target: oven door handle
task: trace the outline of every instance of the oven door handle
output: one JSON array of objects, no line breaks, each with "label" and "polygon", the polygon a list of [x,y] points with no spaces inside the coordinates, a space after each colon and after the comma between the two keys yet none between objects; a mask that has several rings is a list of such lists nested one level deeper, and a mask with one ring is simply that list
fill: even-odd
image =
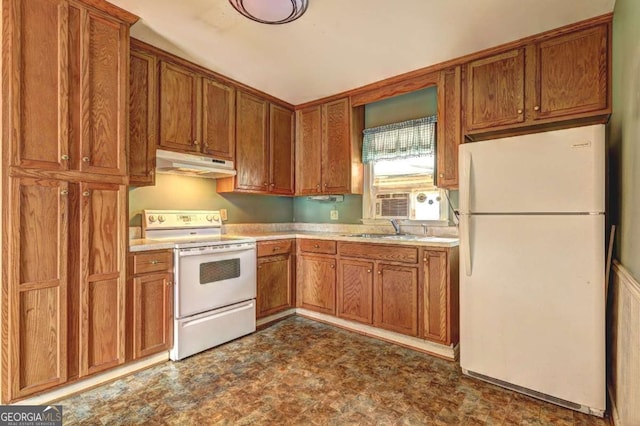
[{"label": "oven door handle", "polygon": [[182,249],[178,250],[179,257],[196,256],[213,254],[235,252],[244,251],[255,250],[255,245],[239,245],[241,246],[223,247],[207,247],[203,249]]}]

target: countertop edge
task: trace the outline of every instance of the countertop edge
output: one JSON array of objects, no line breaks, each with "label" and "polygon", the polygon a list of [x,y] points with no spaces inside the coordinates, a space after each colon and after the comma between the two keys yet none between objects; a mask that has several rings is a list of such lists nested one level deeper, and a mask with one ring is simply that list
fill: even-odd
[{"label": "countertop edge", "polygon": [[[459,246],[459,241],[457,238],[443,237],[424,237],[427,238],[438,238],[444,241],[406,240],[392,240],[384,238],[367,238],[346,236],[342,234],[328,233],[294,232],[286,231],[285,232],[263,233],[224,234],[236,237],[246,237],[254,239],[258,242],[287,239],[317,239],[350,242],[355,242],[379,244],[392,245],[451,248]],[[156,240],[140,239],[133,239],[129,241],[129,252],[136,252],[167,249],[172,249],[174,244]]]}]

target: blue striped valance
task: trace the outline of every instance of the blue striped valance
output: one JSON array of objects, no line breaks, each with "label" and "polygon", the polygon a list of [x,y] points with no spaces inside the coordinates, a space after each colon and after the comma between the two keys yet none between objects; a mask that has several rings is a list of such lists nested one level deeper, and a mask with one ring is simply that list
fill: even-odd
[{"label": "blue striped valance", "polygon": [[363,152],[363,162],[368,163],[380,160],[388,160],[418,157],[426,157],[433,156],[435,151],[437,115],[371,128],[364,129]]}]

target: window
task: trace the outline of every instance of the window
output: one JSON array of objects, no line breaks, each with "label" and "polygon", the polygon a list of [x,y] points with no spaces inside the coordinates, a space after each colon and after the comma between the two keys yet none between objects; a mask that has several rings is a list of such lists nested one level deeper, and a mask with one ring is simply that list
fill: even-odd
[{"label": "window", "polygon": [[424,221],[448,221],[448,210],[447,191],[435,188],[433,179],[435,168],[435,133],[436,117],[433,116],[364,130],[363,158],[365,163],[365,193],[363,201],[363,218],[368,219],[400,218]]}]

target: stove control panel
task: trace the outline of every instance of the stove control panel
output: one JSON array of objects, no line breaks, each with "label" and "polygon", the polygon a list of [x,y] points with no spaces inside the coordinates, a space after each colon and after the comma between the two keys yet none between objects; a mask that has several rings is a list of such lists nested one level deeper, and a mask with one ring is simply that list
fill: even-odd
[{"label": "stove control panel", "polygon": [[221,227],[222,223],[219,211],[210,211],[194,210],[188,211],[166,210],[143,210],[143,229],[173,229],[196,228],[217,228]]}]

